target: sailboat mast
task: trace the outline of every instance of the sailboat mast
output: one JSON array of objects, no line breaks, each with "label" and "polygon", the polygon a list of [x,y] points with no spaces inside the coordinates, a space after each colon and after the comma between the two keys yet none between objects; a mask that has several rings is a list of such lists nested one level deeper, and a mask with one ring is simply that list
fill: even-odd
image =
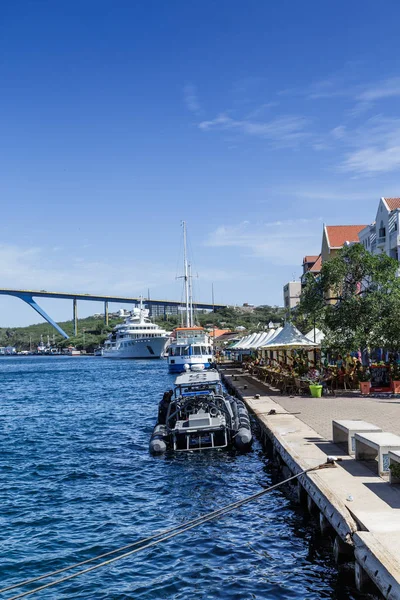
[{"label": "sailboat mast", "polygon": [[183,230],[184,262],[184,271],[185,293],[185,301],[186,323],[186,327],[190,326],[189,302],[189,280],[188,273],[187,250],[186,227],[186,222],[182,221]]},{"label": "sailboat mast", "polygon": [[192,275],[191,264],[189,264],[188,267],[188,278],[189,300],[189,319],[190,325],[192,328],[194,324],[193,305],[193,296],[192,279]]}]

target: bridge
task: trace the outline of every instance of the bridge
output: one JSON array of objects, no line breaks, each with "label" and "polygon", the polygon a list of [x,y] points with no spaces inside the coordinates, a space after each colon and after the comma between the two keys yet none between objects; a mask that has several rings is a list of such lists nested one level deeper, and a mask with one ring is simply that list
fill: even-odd
[{"label": "bridge", "polygon": [[[82,300],[87,301],[99,301],[104,302],[104,321],[108,325],[108,303],[131,304],[140,304],[141,297],[128,297],[97,295],[90,294],[57,292],[49,292],[45,290],[18,290],[14,289],[0,288],[0,295],[6,295],[18,297],[34,309],[66,339],[70,338],[63,330],[39,305],[34,299],[39,297],[57,299],[68,299],[73,301],[73,311],[74,333],[76,336],[78,332],[78,319],[77,302]],[[177,308],[183,306],[182,302],[170,300],[143,299],[144,304],[149,308],[151,313],[152,307],[161,307],[165,316],[170,308],[174,307]],[[226,308],[226,305],[195,302],[196,308],[210,310]]]}]

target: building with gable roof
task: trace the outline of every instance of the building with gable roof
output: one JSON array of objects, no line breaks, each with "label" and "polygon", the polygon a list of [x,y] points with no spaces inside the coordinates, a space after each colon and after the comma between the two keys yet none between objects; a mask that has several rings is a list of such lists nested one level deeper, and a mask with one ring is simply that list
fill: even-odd
[{"label": "building with gable roof", "polygon": [[373,254],[385,253],[396,260],[400,260],[400,198],[388,198],[382,197],[379,202],[375,220],[372,224],[365,226],[359,233],[359,240],[366,250]]},{"label": "building with gable roof", "polygon": [[367,225],[336,225],[332,226],[324,225],[322,243],[321,254],[322,264],[326,261],[330,260],[346,243],[352,244],[353,243],[359,243],[359,234]]},{"label": "building with gable roof", "polygon": [[320,273],[322,264],[321,254],[317,255],[307,255],[303,258],[303,262],[302,266],[303,268],[303,272],[301,276],[301,281],[303,285],[305,282],[305,276],[308,272],[316,276]]}]

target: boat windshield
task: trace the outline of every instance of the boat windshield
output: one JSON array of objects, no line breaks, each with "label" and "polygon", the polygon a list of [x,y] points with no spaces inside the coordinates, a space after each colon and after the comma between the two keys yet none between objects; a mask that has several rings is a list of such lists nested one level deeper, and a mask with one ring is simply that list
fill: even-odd
[{"label": "boat windshield", "polygon": [[208,395],[212,394],[217,395],[222,395],[222,388],[220,383],[216,382],[212,383],[184,386],[178,386],[175,390],[175,395],[176,397],[180,396],[185,397],[187,396]]}]

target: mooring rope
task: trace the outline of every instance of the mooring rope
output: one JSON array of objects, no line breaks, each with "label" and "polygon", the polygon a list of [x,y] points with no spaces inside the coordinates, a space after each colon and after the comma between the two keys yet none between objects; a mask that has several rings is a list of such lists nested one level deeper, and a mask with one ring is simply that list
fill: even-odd
[{"label": "mooring rope", "polygon": [[303,475],[327,466],[327,462],[321,464],[307,469],[284,480],[254,494],[206,514],[168,529],[159,532],[130,544],[124,546],[117,549],[51,572],[34,578],[29,579],[13,585],[0,589],[0,593],[25,586],[33,583],[70,570],[89,563],[140,545],[139,547],[124,553],[95,565],[45,584],[28,591],[20,593],[7,600],[16,600],[29,595],[72,579],[80,575],[90,572],[136,553],[177,536],[198,526],[209,521],[226,514],[250,502],[258,499],[267,493]]}]

